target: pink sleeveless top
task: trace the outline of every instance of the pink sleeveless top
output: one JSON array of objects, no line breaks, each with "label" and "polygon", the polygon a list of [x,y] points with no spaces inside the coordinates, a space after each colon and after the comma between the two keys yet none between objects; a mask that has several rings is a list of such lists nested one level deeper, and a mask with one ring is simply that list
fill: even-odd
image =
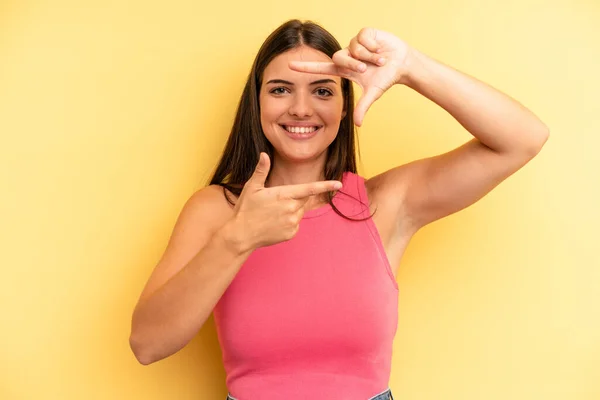
[{"label": "pink sleeveless top", "polygon": [[[357,222],[340,217],[328,204],[305,213],[298,232],[294,239],[254,250],[214,308],[214,316],[226,374],[226,385],[231,396],[238,400],[285,400],[327,399],[366,400],[386,390],[389,384],[393,341],[397,328],[398,288],[373,219]],[[356,219],[370,216],[363,177],[346,171],[342,177],[343,187],[333,198],[334,205],[346,216]]]}]

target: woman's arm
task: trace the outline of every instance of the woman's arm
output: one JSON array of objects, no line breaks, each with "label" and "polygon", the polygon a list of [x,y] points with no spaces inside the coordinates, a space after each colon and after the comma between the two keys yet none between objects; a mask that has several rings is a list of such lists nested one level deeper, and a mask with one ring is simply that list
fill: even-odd
[{"label": "woman's arm", "polygon": [[385,199],[386,205],[402,227],[411,231],[472,204],[524,165],[539,152],[549,135],[547,126],[526,108],[508,96],[478,80],[438,62],[414,49],[393,34],[372,28],[363,28],[350,42],[348,47],[335,53],[331,62],[308,62],[292,61],[289,65],[291,69],[309,73],[338,75],[349,79],[360,85],[363,91],[355,109],[354,122],[361,126],[364,116],[371,105],[393,86],[400,84],[408,86],[437,104],[448,112],[476,138],[447,153],[396,167],[370,179],[370,186],[376,189],[377,197]]},{"label": "woman's arm", "polygon": [[469,206],[523,166],[539,152],[550,135],[546,125],[524,106],[503,93],[476,79],[438,62],[412,48],[406,62],[407,70],[400,82],[431,100],[451,114],[475,139],[447,153],[413,162],[387,171],[377,178],[380,182],[379,188],[398,198],[399,220],[409,220],[417,228]]},{"label": "woman's arm", "polygon": [[406,85],[432,101],[447,111],[469,132],[483,144],[495,152],[533,155],[537,154],[547,139],[549,134],[546,125],[529,110],[515,100],[503,93],[478,80],[441,63],[412,48],[407,61],[407,72],[399,83]]},{"label": "woman's arm", "polygon": [[133,312],[130,340],[131,349],[140,363],[146,365],[170,356],[180,350],[197,334],[212,312],[215,306],[252,251],[240,241],[233,220],[226,221],[231,211],[220,206],[223,202],[221,188],[208,187],[196,193],[184,206],[164,255],[154,270]]}]

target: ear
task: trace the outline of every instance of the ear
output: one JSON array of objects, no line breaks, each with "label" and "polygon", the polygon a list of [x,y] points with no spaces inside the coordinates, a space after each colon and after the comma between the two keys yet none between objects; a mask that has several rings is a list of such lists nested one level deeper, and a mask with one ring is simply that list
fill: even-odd
[{"label": "ear", "polygon": [[346,109],[345,108],[342,112],[342,119],[345,118],[345,117],[347,113]]}]

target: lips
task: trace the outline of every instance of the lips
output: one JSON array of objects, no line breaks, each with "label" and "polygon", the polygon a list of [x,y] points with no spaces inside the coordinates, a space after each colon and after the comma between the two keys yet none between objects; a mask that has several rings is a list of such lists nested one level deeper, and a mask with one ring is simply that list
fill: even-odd
[{"label": "lips", "polygon": [[289,124],[291,125],[284,124],[280,124],[283,128],[289,131],[299,131],[313,129],[322,127],[322,125],[315,124],[311,125],[295,125]]},{"label": "lips", "polygon": [[[305,140],[309,139],[313,137],[321,131],[322,127],[323,126],[317,126],[316,125],[317,129],[311,132],[304,133],[296,132],[291,132],[287,130],[285,125],[279,125],[287,136],[295,140]],[[315,127],[315,125],[312,126]]]}]

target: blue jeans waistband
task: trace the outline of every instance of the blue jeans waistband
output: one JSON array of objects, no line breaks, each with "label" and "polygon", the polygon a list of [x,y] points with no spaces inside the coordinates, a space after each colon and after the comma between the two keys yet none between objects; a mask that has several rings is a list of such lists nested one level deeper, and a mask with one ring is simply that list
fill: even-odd
[{"label": "blue jeans waistband", "polygon": [[[394,400],[390,387],[383,392],[378,394],[373,397],[372,397],[367,400]],[[239,400],[241,399],[237,399],[230,394],[228,393],[226,400]]]}]

